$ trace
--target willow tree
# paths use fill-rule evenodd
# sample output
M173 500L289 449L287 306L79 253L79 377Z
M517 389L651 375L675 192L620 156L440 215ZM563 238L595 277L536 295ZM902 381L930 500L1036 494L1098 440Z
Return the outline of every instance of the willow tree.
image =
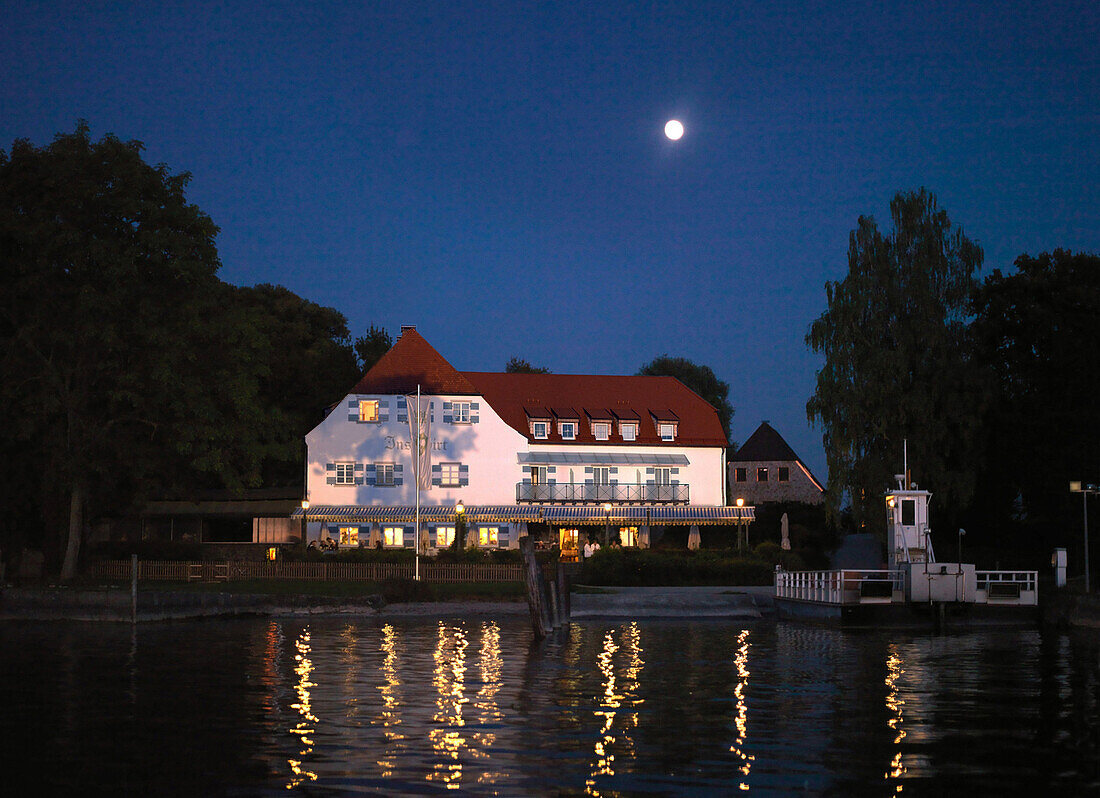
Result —
M884 525L882 495L902 468L903 440L908 440L911 476L937 494L937 506L958 510L971 498L974 481L971 449L982 410L984 380L969 354L968 307L983 254L980 248L953 225L932 194L924 190L897 194L890 204L893 229L884 236L872 218L862 217L850 235L848 273L843 281L826 283L827 310L811 325L805 342L825 359L817 375L816 390L806 405L809 420L821 426L829 473L826 506L833 519L847 497L857 526L880 532Z

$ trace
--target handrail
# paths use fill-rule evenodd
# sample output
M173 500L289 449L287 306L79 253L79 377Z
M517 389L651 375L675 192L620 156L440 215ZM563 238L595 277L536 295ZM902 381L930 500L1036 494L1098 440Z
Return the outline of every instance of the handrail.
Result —
M904 572L891 570L844 569L819 571L777 571L775 577L776 597L830 604L856 604L866 602L880 602L892 598L893 592L903 588Z
M619 502L673 503L689 503L689 484L663 485L562 483L542 484L520 482L516 484L516 501L532 503L549 502L577 503L614 501Z

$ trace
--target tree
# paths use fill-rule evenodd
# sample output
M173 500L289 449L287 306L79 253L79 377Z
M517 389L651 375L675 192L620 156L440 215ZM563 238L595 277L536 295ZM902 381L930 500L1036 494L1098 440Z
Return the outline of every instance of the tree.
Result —
M527 360L516 357L512 357L508 362L505 369L505 373L517 373L546 374L551 373L548 368L532 366Z
M61 577L74 576L89 504L104 503L141 485L161 483L192 473L214 474L226 483L255 479L259 452L246 444L259 414L249 332L224 313L228 290L215 276L220 264L215 245L217 226L183 194L190 176L143 162L141 142L123 142L110 135L93 143L87 124L80 122L74 133L58 135L50 145L39 149L24 139L14 142L10 155L0 152L0 357L7 379L1 387L6 424L2 442L5 456L14 451L34 457L27 465L39 471L45 506L59 498L68 506L68 531Z
M1015 261L1016 272L1006 275L995 269L986 279L976 297L974 330L981 361L990 365L996 377L994 400L987 417L982 474L983 514L1003 523L1014 517L1060 529L1068 524L1067 509L1076 519L1080 509L1068 506L1067 483L1072 479L1097 480L1100 425L1097 421L1096 402L1100 389L1100 256L1059 250L1034 257L1024 254Z
M366 335L356 339L354 346L355 352L360 362L361 373L365 373L370 370L393 345L392 337L383 329L372 324Z
M891 475L901 471L903 441L909 440L909 460L916 478L940 497L939 507L957 510L967 503L973 491L973 447L984 404L983 373L971 360L967 321L975 271L982 265L982 250L953 225L932 194L924 190L897 194L890 204L893 230L884 237L872 218L861 217L849 240L849 271L844 281L826 284L827 310L809 327L806 344L826 357L807 407L808 418L822 427L829 472L826 506L834 521L846 495L850 500L856 524L880 531L885 527L880 497L891 485Z
M729 384L719 379L709 366L696 364L688 359L680 357L671 357L666 354L656 358L639 370L638 376L670 376L677 379L714 407L717 413L728 442L730 438L730 424L735 410L728 400Z
M361 374L351 342L346 319L340 312L303 299L284 287L263 284L248 288L232 288L234 316L252 331L256 350L252 359L257 367L259 396L265 397L268 411L264 415L258 431L263 449L262 481L265 486L303 486L304 436L324 418L325 409L345 396ZM381 332L372 328L371 335Z

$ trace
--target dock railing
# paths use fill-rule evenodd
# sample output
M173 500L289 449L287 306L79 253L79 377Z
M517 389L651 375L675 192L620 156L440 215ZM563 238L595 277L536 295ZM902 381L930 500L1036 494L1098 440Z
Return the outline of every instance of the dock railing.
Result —
M901 571L844 569L817 571L777 571L775 575L776 597L831 604L891 603L896 592L903 589L903 575Z
M1038 571L976 571L977 590L975 599L977 603L1019 605L1038 605Z
M389 579L413 579L415 566L410 563L297 562L186 562L138 561L138 578L142 580L167 581L234 581L259 579L326 581L383 581ZM523 565L494 563L420 563L421 579L430 582L523 582ZM96 578L130 580L131 561L100 561L92 564L88 574Z

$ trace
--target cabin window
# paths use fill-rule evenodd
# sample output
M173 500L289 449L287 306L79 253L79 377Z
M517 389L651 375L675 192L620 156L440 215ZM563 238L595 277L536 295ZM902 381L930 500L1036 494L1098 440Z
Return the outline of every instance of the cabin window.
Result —
M901 503L901 524L905 526L911 526L915 525L915 508L916 502L912 499L904 499Z
M789 467L778 467L778 482L789 482Z

